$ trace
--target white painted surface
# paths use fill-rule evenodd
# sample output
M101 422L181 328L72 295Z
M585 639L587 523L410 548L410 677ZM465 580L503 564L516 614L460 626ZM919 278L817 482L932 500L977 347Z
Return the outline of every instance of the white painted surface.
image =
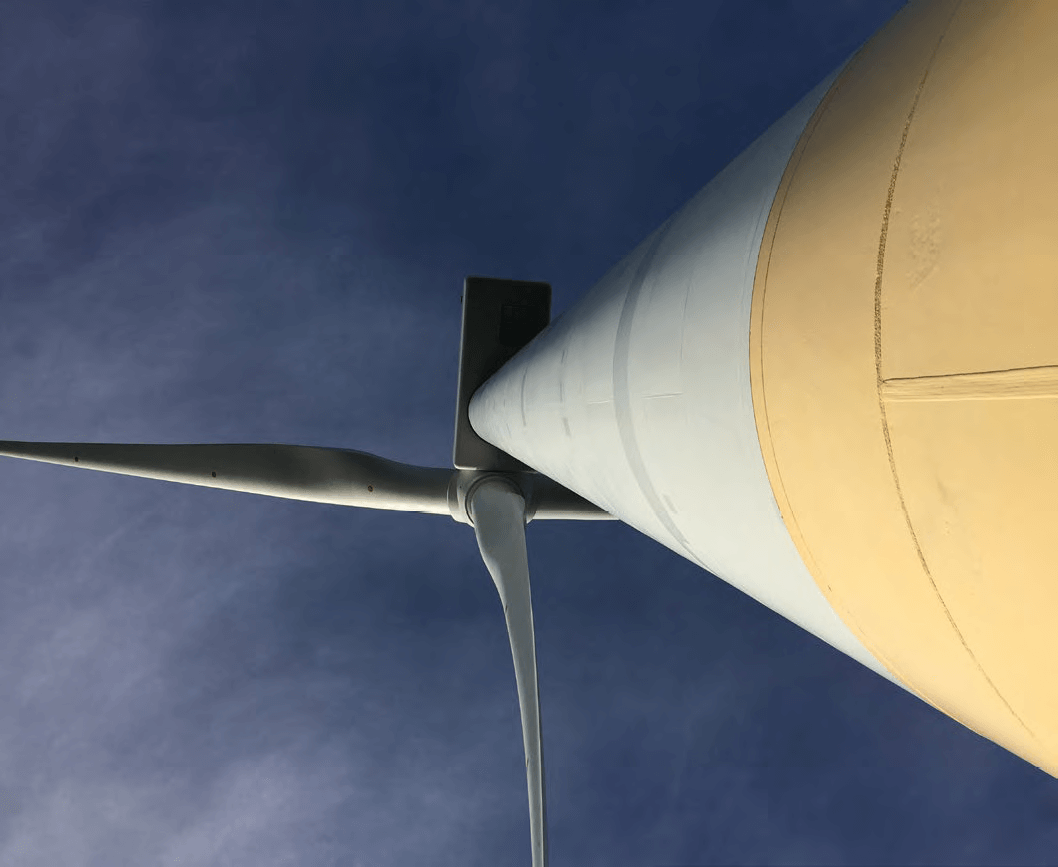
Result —
M806 569L782 520L762 459L753 413L749 364L750 309L755 269L768 215L785 167L808 120L837 75L837 70L802 100L680 210L617 265L578 304L558 319L478 390L470 406L471 423L479 435L733 585L892 681L897 682L838 618Z
M532 867L548 867L546 807L539 693L529 570L525 535L526 503L518 486L509 479L484 476L468 491L467 502L481 556L495 584L503 607L514 665L522 729L529 802Z

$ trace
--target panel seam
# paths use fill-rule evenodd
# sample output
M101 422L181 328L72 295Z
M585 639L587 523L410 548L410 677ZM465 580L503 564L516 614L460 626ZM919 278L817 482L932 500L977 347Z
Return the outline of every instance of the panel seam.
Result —
M919 562L939 602L950 625L970 659L993 691L1014 718L1033 739L1038 741L1032 731L1016 712L992 680L972 650L950 611L930 570L911 520L896 468L894 452L887 417L885 394L885 382L882 375L882 327L881 306L884 264L891 211L903 154L917 107L938 52L962 3L960 2L954 8L946 26L939 37L920 80L905 123L894 161L880 228L874 291L874 355L876 374L876 384L882 429L890 468L901 510Z

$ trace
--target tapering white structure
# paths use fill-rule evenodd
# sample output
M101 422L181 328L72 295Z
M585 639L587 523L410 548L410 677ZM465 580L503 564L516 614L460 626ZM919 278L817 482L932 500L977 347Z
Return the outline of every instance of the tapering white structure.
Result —
M820 84L475 393L468 416L480 437L722 578L869 668L1052 774L1058 774L1058 592L1053 541L1058 473L1058 160L1058 4L960 2L909 3L856 54Z
M529 799L531 841L534 867L547 865L546 810L540 708L527 551L524 532L526 508L523 494L508 478L489 475L476 482L467 495L469 509L481 555L496 585L503 607L514 663L522 726Z
M750 310L757 260L768 216L790 157L812 114L837 76L836 71L803 99L681 209L620 262L578 303L478 389L469 408L472 425L484 439L619 517L623 521L698 564L884 676L892 677L846 626L822 594L799 555L779 512L758 443L750 384Z

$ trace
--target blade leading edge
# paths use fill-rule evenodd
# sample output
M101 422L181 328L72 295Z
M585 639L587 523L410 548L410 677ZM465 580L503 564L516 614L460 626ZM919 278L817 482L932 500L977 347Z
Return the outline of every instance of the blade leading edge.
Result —
M547 867L546 811L540 709L534 633L525 532L525 500L512 483L501 478L487 477L469 492L468 504L480 552L497 588L503 605L514 664L522 728L528 789L533 867Z

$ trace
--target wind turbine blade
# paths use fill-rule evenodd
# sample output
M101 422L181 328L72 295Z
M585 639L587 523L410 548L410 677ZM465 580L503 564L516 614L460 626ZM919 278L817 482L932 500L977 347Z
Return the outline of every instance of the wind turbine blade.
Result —
M120 474L313 502L391 510L449 514L448 489L454 470L418 467L351 450L275 444L169 444L43 443L0 441L0 455Z
M547 867L546 813L541 724L534 633L525 532L525 500L512 484L500 478L486 478L469 492L469 510L482 557L495 583L503 605L514 664L519 702L528 788L533 867Z
M544 475L535 473L523 473L518 476L524 490L529 490L529 500L526 505L527 520L617 520L617 518L599 506Z

